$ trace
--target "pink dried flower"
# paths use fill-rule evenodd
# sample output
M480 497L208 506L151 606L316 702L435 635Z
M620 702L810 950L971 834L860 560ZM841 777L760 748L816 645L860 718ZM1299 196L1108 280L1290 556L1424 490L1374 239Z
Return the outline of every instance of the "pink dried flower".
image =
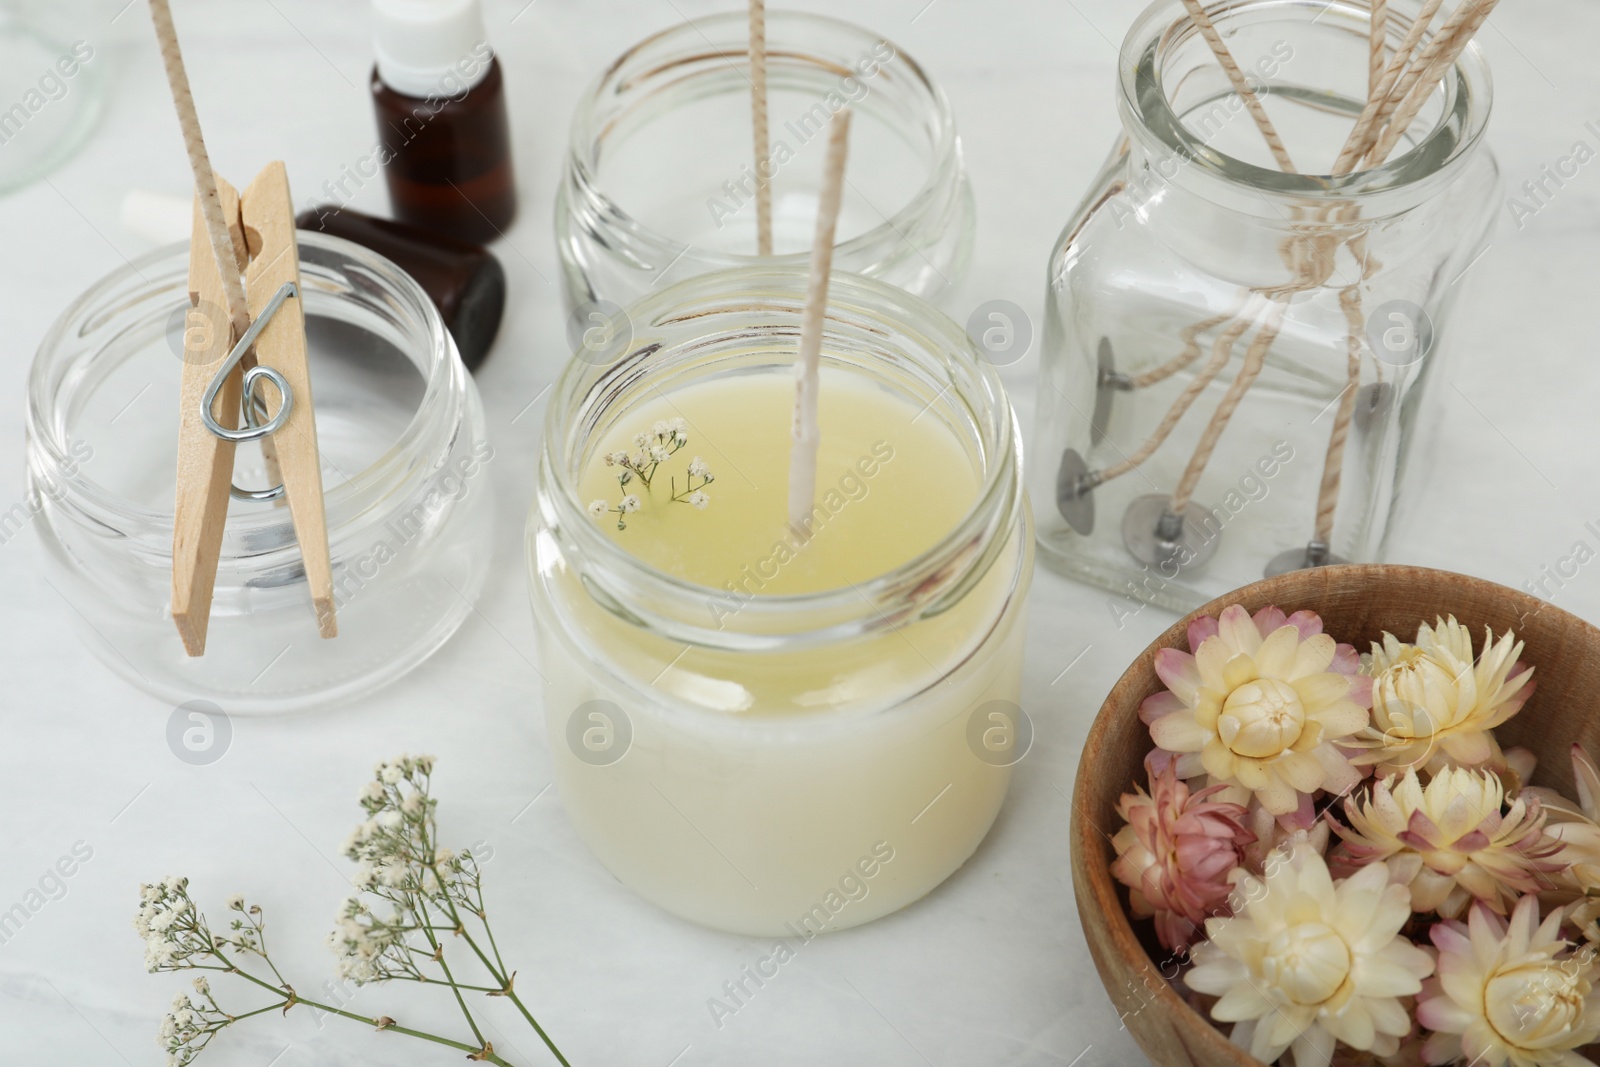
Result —
M1302 798L1323 789L1344 793L1363 777L1338 744L1369 727L1370 680L1359 675L1359 659L1353 648L1323 633L1321 618L1305 610L1290 616L1271 606L1251 615L1236 604L1214 619L1201 617L1189 626L1192 655L1166 648L1156 654L1155 669L1168 690L1148 698L1139 711L1158 747L1172 754L1180 778L1208 774L1211 783L1227 785L1223 798L1244 805L1253 796L1273 815L1288 815L1301 807Z
M1112 839L1118 857L1111 867L1112 875L1129 888L1131 909L1135 917L1154 917L1157 936L1164 947L1175 950L1188 946L1198 934L1206 916L1228 913L1229 873L1240 864L1243 847L1255 838L1241 823L1246 811L1239 805L1210 799L1222 789L1218 785L1192 793L1170 766L1150 776L1150 793L1140 789L1122 796L1117 811L1127 824Z
M1543 833L1545 817L1537 797L1519 797L1506 806L1502 781L1491 771L1444 768L1424 788L1414 769L1374 782L1366 794L1346 799L1345 810L1350 826L1334 825L1343 842L1331 854L1335 871L1349 871L1375 861L1387 861L1395 882L1409 887L1414 912L1436 911L1446 918L1459 918L1475 898L1503 915L1519 896L1554 884L1549 876L1560 870L1559 843Z

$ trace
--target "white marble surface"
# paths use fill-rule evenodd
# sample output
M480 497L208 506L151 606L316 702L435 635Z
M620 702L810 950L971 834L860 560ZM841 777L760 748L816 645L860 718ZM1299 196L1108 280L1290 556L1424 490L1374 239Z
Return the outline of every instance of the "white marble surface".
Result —
M605 873L578 842L549 783L518 540L544 403L512 422L553 377L564 352L549 215L570 113L581 88L601 65L643 34L724 5L695 0L487 0L491 35L507 64L524 212L500 251L515 292L496 353L480 375L496 447L497 579L457 638L402 684L335 714L237 721L227 756L206 768L180 763L164 741L169 707L126 687L79 648L65 606L38 574L39 545L30 531L0 547L0 716L0 910L22 899L47 867L81 840L94 855L0 950L0 1063L158 1064L152 1034L179 978L145 976L129 922L138 880L182 870L211 907L237 888L268 904L291 974L313 990L331 973L320 939L346 886L338 846L356 814L352 795L376 757L405 749L437 752L446 836L493 847L486 872L520 988L576 1065L1110 1065L1142 1062L1086 956L1068 881L1067 810L1081 740L1105 690L1170 616L1149 608L1117 630L1105 594L1041 573L1035 583L1024 697L1040 732L993 834L967 866L924 902L868 927L816 941L719 1031L705 1002L766 946L684 925L639 902ZM1405 522L1395 556L1520 585L1568 554L1600 513L1596 418L1600 386L1591 351L1600 214L1600 163L1590 164L1520 231L1507 213L1472 282L1440 389L1447 412L1433 474ZM1139 6L1134 0L980 3L964 0L818 0L805 6L846 16L898 40L947 87L964 133L981 216L973 271L956 309L1001 296L1038 312L1046 254L1117 129L1112 94L1116 45ZM73 0L73 36L93 41L114 78L108 114L88 147L49 181L0 200L0 396L0 503L22 497L24 379L36 344L55 314L93 280L148 247L117 224L127 188L184 191L187 173L140 2ZM367 39L354 2L179 0L192 74L218 168L237 178L282 155L302 199L371 143ZM1583 123L1600 118L1600 9L1582 0L1508 0L1483 35L1499 90L1490 136L1513 188L1594 135ZM299 1013L227 1033L205 1059L215 1067L450 1063L454 1054ZM1586 567L1556 593L1555 603L1600 621L1600 567ZM438 1003L416 1007L381 987L355 994L360 1009L452 1024ZM547 1063L504 1013L492 1014L496 1045L526 1063ZM1036 356L1006 371L1025 399ZM372 182L355 203L382 212L383 190Z

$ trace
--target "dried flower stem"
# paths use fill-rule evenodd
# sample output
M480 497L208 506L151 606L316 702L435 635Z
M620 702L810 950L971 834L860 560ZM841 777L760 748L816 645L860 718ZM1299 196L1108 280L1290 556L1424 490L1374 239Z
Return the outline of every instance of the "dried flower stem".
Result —
M431 757L402 757L379 764L360 801L368 816L346 845L345 854L360 863L352 883L367 895L394 907L388 918L377 917L362 895L346 900L330 942L340 958L339 973L361 984L397 980L447 984L473 1038L471 1043L401 1026L388 1016L370 1017L301 997L269 958L262 909L235 895L227 906L241 915L232 920L228 936L215 936L188 894L187 880L174 878L141 888L141 909L133 925L146 942L146 966L152 971L216 971L237 975L277 996L275 1003L237 1016L218 1008L204 975L194 979L203 1004L180 995L160 1032L170 1067L187 1067L221 1029L251 1016L304 1003L320 1011L464 1051L471 1060L512 1067L489 1043L466 999L466 993L509 998L561 1066L571 1067L515 991L515 974L506 967L496 943L484 903L480 871L471 852L458 854L437 845L436 802L430 795ZM446 954L446 934L466 945L490 978L487 985L462 981ZM257 957L269 968L276 983L247 971L238 957Z

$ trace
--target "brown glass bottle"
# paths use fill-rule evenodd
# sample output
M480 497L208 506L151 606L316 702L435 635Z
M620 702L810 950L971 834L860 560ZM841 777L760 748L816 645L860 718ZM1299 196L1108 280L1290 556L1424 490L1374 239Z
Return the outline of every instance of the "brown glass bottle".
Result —
M319 205L303 212L296 218L298 228L322 232L353 241L389 259L414 278L435 304L469 371L475 371L488 354L500 325L506 294L506 277L500 262L486 249L427 229L369 215L335 205Z
M394 213L400 220L474 243L487 243L504 234L517 211L502 67L494 57L483 79L461 94L420 97L404 94L384 83L375 65L371 83L387 184Z

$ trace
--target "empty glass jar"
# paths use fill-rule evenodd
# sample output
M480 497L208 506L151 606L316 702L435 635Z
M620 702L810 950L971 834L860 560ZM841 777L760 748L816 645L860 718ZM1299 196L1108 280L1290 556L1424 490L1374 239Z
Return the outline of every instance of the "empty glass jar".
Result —
M178 392L185 330L189 325L188 242L153 252L96 283L63 313L40 346L30 377L28 418L29 512L42 541L48 581L69 603L82 640L113 672L175 705L202 700L227 713L304 709L366 694L410 670L444 642L468 614L488 572L493 502L488 472L493 456L477 391L433 305L417 283L387 260L343 239L301 232L301 275L339 635L321 640L289 511L270 502L230 501L203 657L186 656L171 614ZM252 488L269 484L259 446L239 446L234 483Z
M684 23L647 38L613 62L580 102L572 121L567 169L556 202L555 229L569 304L575 308L600 301L625 306L651 290L703 272L758 263L747 17L734 11ZM804 268L813 238L829 120L845 106L853 111L849 162L834 260L835 269L877 278L932 300L955 284L965 268L973 233L973 201L949 102L916 61L884 37L836 19L790 10L771 10L767 20L769 146L772 162L773 264Z
M1279 170L1252 118L1178 0L1161 0L1143 13L1126 40L1120 73L1121 139L1051 255L1043 365L1029 477L1043 559L1054 567L1122 594L1111 606L1119 619L1148 602L1181 611L1272 572L1330 561L1379 559L1392 509L1405 490L1405 469L1423 393L1436 374L1445 326L1467 270L1486 246L1499 172L1481 137L1490 111L1490 79L1481 53L1470 45L1385 164L1339 177L1326 176L1367 97L1369 7L1343 1L1328 6L1239 0L1211 11L1218 28L1258 91L1300 174ZM1389 3L1389 47L1405 36L1418 5Z

